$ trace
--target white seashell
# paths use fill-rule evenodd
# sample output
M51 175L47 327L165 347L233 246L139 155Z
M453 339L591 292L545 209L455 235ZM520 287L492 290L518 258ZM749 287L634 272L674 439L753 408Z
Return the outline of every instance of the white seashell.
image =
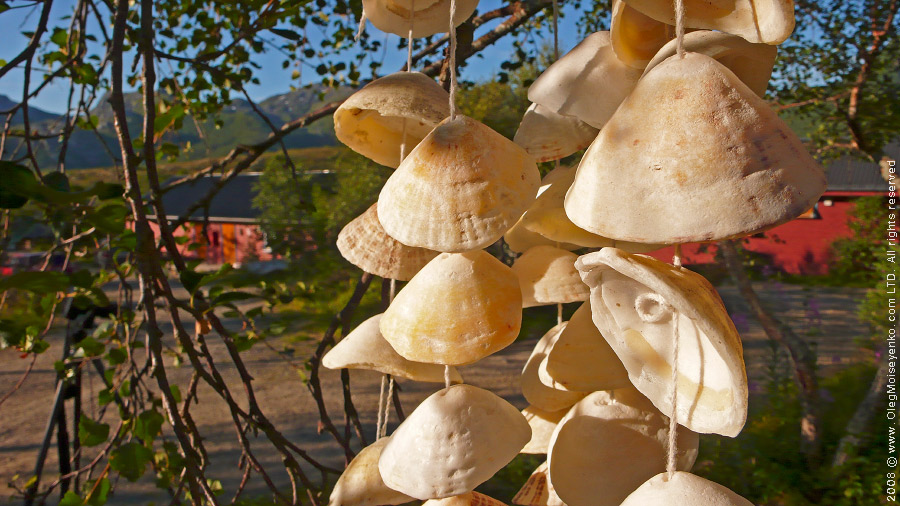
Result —
M469 492L469 493L442 499L432 499L423 503L423 506L506 506L503 502L493 498L477 492Z
M567 409L551 412L530 405L521 411L532 429L532 436L530 441L521 451L521 453L532 454L546 454L548 449L549 440L557 424L567 412Z
M561 159L585 148L593 141L599 130L571 116L564 116L538 104L532 104L526 111L514 137L514 141L521 146L539 162L543 162Z
M535 246L524 253L512 264L512 270L518 277L523 298L523 307L530 307L542 305L583 301L589 297L589 290L582 281L578 272L574 267L574 263L577 258L576 254L551 246Z
M623 501L621 506L640 506L655 505L678 506L754 506L751 502L719 484L686 472L676 472L670 480L666 473L658 474L643 484Z
M553 348L560 334L568 322L564 322L550 329L537 343L532 353L524 366L521 379L521 389L526 400L532 405L543 410L551 412L567 409L584 397L587 393L563 391L548 386L541 382L539 376L540 365L545 361L547 353Z
M566 506L556 493L547 476L547 463L544 462L532 473L526 482L513 498L512 503L517 505L528 506Z
M450 19L450 0L363 0L363 6L366 17L379 30L397 35L404 38L408 37L410 28L414 38L424 37L448 31ZM473 13L478 4L478 0L457 0L456 12L454 18L454 26L458 26L467 20Z
M643 70L654 56L664 45L675 37L675 27L656 20L644 14L630 6L623 0L614 0L611 17L611 46L617 57L624 63L630 67Z
M411 502L413 498L390 488L385 485L378 470L378 462L384 448L390 440L390 437L383 437L360 451L343 472L336 483L329 499L329 506L363 506L396 505Z

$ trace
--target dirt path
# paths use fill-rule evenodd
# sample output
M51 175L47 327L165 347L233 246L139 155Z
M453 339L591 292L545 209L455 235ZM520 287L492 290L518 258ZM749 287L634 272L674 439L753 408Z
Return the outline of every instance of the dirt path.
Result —
M757 286L764 302L770 305L803 336L817 345L820 365L826 373L838 367L864 359L868 356L853 342L862 329L856 316L856 308L864 294L864 290L839 288L809 288L771 283ZM258 345L245 353L260 405L275 425L290 439L327 464L338 467L342 466L342 454L327 434L316 434L317 411L313 400L294 369L268 347ZM51 339L51 348L39 358L27 383L0 408L0 484L0 502L7 502L15 491L4 487L17 473L21 478L30 475L52 402L55 374L52 363L60 356L61 337ZM239 456L233 424L217 394L207 387L200 387L199 405L192 409L212 459L208 475L222 481L229 500L240 479L237 464ZM521 409L526 405L519 391L519 373L538 335L533 335L478 363L460 369L466 382L492 390ZM720 291L743 338L751 385L762 380L762 374L772 355L762 330L748 315L733 286L723 286ZM353 397L371 441L374 434L380 375L366 371L351 371ZM150 476L135 484L121 482L111 504L167 504L166 497L155 489ZM11 350L0 351L0 395L7 392L18 380L28 363ZM328 408L337 424L343 421L339 372L324 370L322 380ZM262 437L254 440L253 448L279 485L287 486L280 459ZM211 350L234 393L243 401L243 392L236 371L228 363L224 346L210 335ZM403 405L407 413L441 385L401 381ZM97 408L89 399L95 399L101 383L94 373L84 379L86 413L96 413ZM190 379L190 367L168 367L171 381L185 389ZM264 485L257 480L250 483L245 494L250 497L266 493ZM58 466L52 451L47 463L44 482L51 478ZM391 430L397 425L394 416L390 424Z

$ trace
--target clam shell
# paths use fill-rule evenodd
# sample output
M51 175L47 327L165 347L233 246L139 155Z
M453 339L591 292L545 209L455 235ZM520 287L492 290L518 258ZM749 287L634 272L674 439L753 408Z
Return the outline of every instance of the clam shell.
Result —
M574 263L577 258L575 254L553 246L535 246L524 253L512 264L512 270L518 277L523 298L523 307L530 307L549 304L564 303L587 300L589 296L589 290L574 267Z
M355 369L372 370L398 377L418 381L444 383L444 366L410 361L399 355L384 338L379 329L382 313L366 320L339 342L322 358L322 365L329 369ZM456 368L451 368L451 381L458 383L463 381Z
M627 66L617 58L610 44L610 33L603 30L590 35L549 67L534 82L528 90L528 99L557 113L574 117L600 130L634 87L641 75L641 71Z
M377 203L374 203L369 209L346 225L339 233L337 239L337 247L342 256L349 262L365 271L383 278L409 281L415 274L439 253L422 248L406 246L387 234L377 219Z
M513 498L512 503L517 505L528 506L566 506L558 496L548 478L547 473L547 463L544 462L532 473L526 482Z
M385 485L378 470L378 462L384 448L390 440L390 437L383 437L360 451L343 472L336 483L329 499L329 506L363 506L396 505L411 502L413 498L390 488Z
M379 30L397 35L404 38L408 37L410 28L412 29L412 36L416 38L447 32L450 24L450 0L363 0L363 6L366 17ZM458 26L468 19L473 13L478 4L478 0L457 0L456 11L454 18L454 26Z
M686 472L676 472L670 480L666 473L658 474L643 484L623 501L621 506L642 506L663 504L669 506L753 506L751 502L723 486L711 481Z
M593 320L627 369L631 382L667 416L672 416L671 394L674 388L672 374L674 331L674 320L677 316L678 340L677 421L696 432L737 436L745 423L748 407L748 388L740 338L719 296L711 284L701 276L681 267L675 267L643 255L631 255L613 248L581 256L575 265L591 290Z
M654 56L664 45L675 37L675 28L670 25L656 20L644 14L630 6L623 0L614 0L612 9L611 22L611 46L617 57L624 63L630 67L643 70Z
M534 199L540 183L540 176L533 158L520 147L484 125L470 118L459 116L454 120L441 123L415 148L386 182L379 199L379 218L387 233L404 244L440 251L459 252L480 249L497 241L519 218Z
M545 361L547 355L555 344L560 334L569 322L565 322L552 328L539 340L524 366L521 379L521 387L523 395L530 404L545 411L552 412L567 409L583 398L587 394L579 392L562 391L548 386L541 382L539 376L540 365Z
M529 442L521 451L521 453L532 454L546 454L548 449L549 440L557 424L567 412L567 409L551 412L543 410L534 406L528 406L521 412L531 426L532 436Z
M421 270L398 294L381 319L380 329L384 337L399 354L408 360L433 364L462 365L474 362L511 344L519 333L522 315L522 300L518 279L510 268L483 250L463 253L439 255Z
M373 81L349 97L334 113L335 134L339 140L355 151L380 164L393 168L399 166L401 145L404 141L403 130L406 122L406 153L410 152L434 127L449 115L449 94L432 79L419 72L398 72Z
M455 385L439 391L427 398L396 430L381 455L379 469L385 484L394 489L418 499L439 499L468 493L485 481L513 459L531 438L531 430L527 421L515 407L489 391L468 385Z
M584 155L565 201L565 212L575 225L599 235L629 242L664 244L710 241L747 236L794 219L814 205L825 189L824 172L799 140L769 106L724 66L708 56L688 52L684 58L672 57L654 67L642 79Z
M573 250L581 248L578 244L560 243L549 239L538 233L532 232L526 229L522 224L522 217L519 221L504 234L503 238L510 250L517 253L522 253L533 247L543 245L549 245L558 247L567 250Z
M633 388L629 387L609 392L595 392L576 404L558 424L549 444L548 463L549 477L559 497L569 506L616 506L647 479L665 470L667 451L669 420ZM678 426L676 464L678 470L689 470L696 459L699 441L698 434Z
M521 146L539 162L551 161L563 158L587 147L598 134L599 130L571 116L564 116L538 104L532 104L526 111L514 137L514 142Z
M423 503L423 506L506 506L503 502L493 498L477 492L472 492L443 499L432 499Z

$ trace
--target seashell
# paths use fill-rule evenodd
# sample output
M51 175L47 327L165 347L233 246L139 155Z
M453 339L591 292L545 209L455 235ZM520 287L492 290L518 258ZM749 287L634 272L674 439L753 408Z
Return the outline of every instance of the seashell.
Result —
M479 250L465 253L439 255L422 269L398 294L381 319L380 329L384 337L399 354L408 360L433 364L462 365L474 362L511 344L519 333L522 315L522 300L518 279L510 268L486 252Z
M363 0L363 6L366 17L378 30L407 38L411 29L413 38L425 37L448 31L450 22L450 0ZM457 0L456 12L453 19L454 26L458 26L467 20L474 12L478 4L478 0Z
M669 24L663 23L648 16L635 9L622 0L614 0L612 9L610 34L611 40L611 46L617 57L624 63L630 67L643 70L654 56L664 45L675 37L675 28Z
M769 106L724 66L708 56L688 52L684 58L671 57L648 72L587 150L565 199L565 212L575 225L602 236L633 242L665 244L719 240L750 235L788 221L808 210L825 190L824 172L799 140Z
M544 462L532 473L526 482L513 498L512 503L517 505L528 506L566 506L559 497L548 478L547 467L547 463Z
M334 113L334 125L336 137L347 146L377 163L393 168L400 164L401 145L404 141L403 130L406 122L406 153L410 152L439 123L449 115L449 94L432 79L419 72L397 72L373 81L349 97Z
M399 355L384 338L379 329L382 313L366 320L339 342L322 358L322 365L330 369L357 369L372 370L398 377L416 381L444 383L444 366L415 362L406 359ZM451 382L461 383L462 379L455 367L451 369Z
M671 396L674 388L672 375L674 328L677 321L678 339L677 421L692 430L704 433L715 433L733 437L740 432L746 420L748 405L748 388L740 338L718 294L708 281L694 272L641 255L631 255L613 248L606 249L580 257L576 265L591 290L593 320L627 369L631 382L667 416L672 416Z
M587 394L578 392L563 391L549 387L539 380L539 369L544 360L557 341L560 333L566 328L568 321L552 327L536 344L523 369L521 380L521 387L524 398L534 407L550 412L567 409L583 398Z
M390 437L383 437L360 451L353 459L338 479L331 494L329 501L329 506L364 506L397 505L409 502L414 499L388 487L384 484L378 469L378 462L384 448L390 440Z
M591 318L591 302L586 302L577 309L540 366L538 372L539 378L543 384L555 389L569 391L590 392L624 387L630 385L627 372L616 354L595 326Z
M527 251L514 262L512 269L518 278L523 298L523 307L530 307L549 304L564 303L587 300L589 296L589 290L581 280L579 273L574 267L574 263L577 258L575 254L553 246L535 246Z
M764 98L777 54L777 46L750 42L740 37L722 32L708 31L703 30L685 34L683 42L685 51L699 53L713 58L730 70L757 95ZM677 40L672 40L662 47L649 63L644 71L644 75L670 57L677 54Z
M507 506L503 502L493 498L477 492L469 492L464 494L443 499L432 499L423 503L423 506Z
M740 36L753 43L781 44L793 33L795 22L793 0L684 0L685 11L684 22L685 27L720 31ZM650 17L667 24L675 25L674 3L667 0L624 0L628 5Z
M515 407L489 391L463 384L440 390L423 401L396 430L381 455L379 469L385 484L394 489L418 499L439 499L470 492L512 460L531 438L531 430L527 421Z
M576 167L560 167L548 173L558 175L538 197L521 219L522 226L528 231L539 234L549 240L575 244L585 247L595 248L613 246L631 252L640 253L660 249L661 245L634 243L619 241L597 235L580 228L573 223L566 214L564 207L565 195L576 178Z
M616 506L647 479L665 470L667 451L669 420L632 387L608 392L595 392L576 404L559 423L553 434L549 445L548 464L549 478L560 498L569 506ZM700 436L682 427L677 428L676 469L689 471L697 457Z
M406 246L385 233L377 217L377 203L374 203L369 209L346 225L339 233L337 239L337 247L343 257L349 262L365 271L383 278L408 281L423 267L439 253L422 248Z
M543 162L561 159L587 147L600 131L572 116L564 116L538 104L532 104L526 111L514 137L514 142L521 146L539 162Z
M546 454L550 438L557 424L567 412L567 409L562 409L557 411L549 412L530 405L521 411L531 427L532 435L530 442L521 450L521 453L532 454Z
M534 199L540 183L538 170L533 158L519 146L477 121L464 116L458 116L455 120L442 122L414 149L387 181L381 192L379 200L379 218L387 233L404 244L440 251L457 252L479 249L495 242L516 222Z
M640 77L642 71L627 66L617 58L610 44L610 35L607 30L591 34L549 67L534 82L528 90L528 99L557 113L568 116L573 116L595 128L601 129L624 99L628 96Z
M721 485L687 472L675 472L670 480L665 472L650 478L622 502L621 506L641 506L663 504L669 506L750 506L754 504Z
M527 230L522 224L522 217L519 221L504 234L503 238L510 250L517 253L522 253L533 247L543 245L549 245L558 247L567 250L573 250L581 248L579 245L567 243L558 243L547 238L540 234Z

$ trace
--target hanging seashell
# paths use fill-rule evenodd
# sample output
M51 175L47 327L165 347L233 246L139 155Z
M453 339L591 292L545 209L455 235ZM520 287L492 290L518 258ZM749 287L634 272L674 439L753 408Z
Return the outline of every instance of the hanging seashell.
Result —
M483 248L495 242L515 223L535 197L540 181L540 176L533 158L520 147L479 122L464 116L457 116L456 120L442 122L416 147L386 182L379 199L379 218L387 233L404 244L449 252L461 252Z
M423 506L506 506L503 502L493 498L477 492L469 492L469 493L442 499L432 499L423 503Z
M366 320L344 338L322 358L322 365L329 369L355 369L372 370L398 377L416 381L442 383L445 381L444 366L415 362L406 359L399 355L384 338L379 329L382 313ZM451 369L451 382L461 383L462 379L455 367Z
M514 341L520 330L522 314L522 299L517 278L510 268L486 252L480 250L458 254L441 254L424 267L397 295L380 321L380 329L384 337L399 354L409 360L433 364L456 365L469 364L504 348Z
M531 430L526 420L516 408L491 392L469 385L456 385L439 391L424 400L396 430L381 455L379 470L386 485L418 499L438 499L467 493L485 481L512 460L530 439Z
M551 246L537 246L528 250L513 263L512 269L518 278L523 298L523 307L528 307L588 300L589 290L581 280L579 273L574 267L574 263L577 258L576 254Z
M673 26L658 21L644 14L630 6L623 0L614 0L612 9L611 22L611 46L617 57L624 63L633 68L643 70L658 51L675 36L675 30Z
M814 205L825 189L825 174L800 141L768 105L719 62L701 54L687 53L684 58L672 57L648 72L586 152L565 201L565 212L576 225L593 233L625 241L664 244L720 240L750 235L794 219Z
M753 43L781 44L793 33L795 22L793 0L684 0L684 27L689 28L716 30L740 36ZM628 5L657 20L670 25L675 25L674 3L669 0L624 0Z
M436 125L449 116L449 94L431 78L419 72L398 72L373 81L349 97L334 113L334 124L336 137L353 150L380 164L393 168L400 164L401 145L404 141L404 121L406 137L406 153L410 152Z
M528 506L566 506L559 497L548 478L547 467L547 463L544 462L532 473L526 482L513 498L512 503L517 505Z
M600 130L632 90L640 77L641 71L627 66L617 58L610 44L610 35L608 31L601 31L590 35L549 67L534 82L528 90L528 99L557 113L574 117Z
M539 378L539 369L546 356L552 350L561 332L566 328L568 321L552 327L536 344L523 369L521 380L521 387L523 395L530 404L545 411L552 412L567 409L583 398L587 393L564 391L552 388L542 383Z
M543 245L552 245L569 251L581 248L580 244L560 243L551 240L540 234L527 230L522 224L522 218L527 215L527 211L520 220L504 234L503 238L510 250L517 253L522 253L533 247Z
M676 267L643 255L631 255L613 248L606 249L580 257L576 265L591 290L593 320L627 369L631 382L667 416L672 416L673 347L676 319L678 345L677 422L695 431L734 437L740 432L746 420L748 407L748 388L740 338L719 296L711 284L701 276L684 268Z
M687 472L676 472L670 479L666 473L658 474L646 482L625 499L620 506L640 506L655 505L678 506L754 506L751 502L719 484Z
M543 162L561 159L587 147L600 131L572 116L564 116L538 104L532 104L525 113L514 137L514 142L521 146L539 162Z
M669 420L632 387L608 392L595 392L576 404L557 426L549 444L548 462L549 478L560 498L569 506L617 506L644 481L665 469ZM678 426L676 464L678 470L690 470L697 456L699 440L698 434Z
M337 247L343 257L349 262L365 271L383 278L408 281L423 267L439 253L422 248L407 246L387 235L377 218L377 203L374 203L368 210L345 226L340 232L337 238Z
M567 408L552 412L549 412L530 405L521 411L531 427L532 433L531 441L522 449L520 453L533 454L546 454L550 438L557 424L567 412Z
M730 70L757 95L764 98L777 55L777 46L759 43L755 44L737 36L721 32L709 31L694 31L685 35L683 41L685 51L697 53L713 58ZM644 74L648 73L660 63L677 54L677 40L672 40L659 50L646 67Z
M450 0L363 0L363 9L368 20L381 31L394 34L404 38L408 37L409 31L412 25L412 37L418 38L447 32L450 20ZM458 26L467 20L474 12L478 4L478 0L456 0L456 12L453 18L454 26Z
M390 488L385 485L379 472L378 463L383 450L390 440L390 437L383 437L360 451L353 459L338 479L330 496L328 506L363 506L396 505L411 502L413 498Z
M539 378L543 384L555 389L569 391L590 392L624 387L630 385L627 372L616 354L595 326L591 318L591 302L586 302L577 309L540 366L538 372Z

